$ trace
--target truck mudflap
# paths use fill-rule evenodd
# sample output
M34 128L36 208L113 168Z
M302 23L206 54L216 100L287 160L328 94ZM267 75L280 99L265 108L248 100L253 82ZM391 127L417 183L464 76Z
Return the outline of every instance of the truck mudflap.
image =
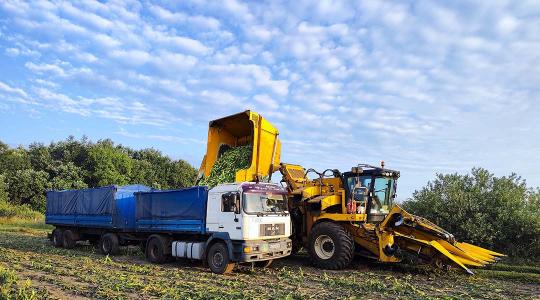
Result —
M280 258L285 257L290 255L292 251L292 240L288 238L282 238L282 239L266 241L264 240L244 241L242 247L242 251L238 253L237 260L238 258L238 262L252 262L261 261Z
M473 274L469 267L481 267L499 260L504 254L493 251L463 242L456 241L453 235L431 222L423 218L411 214L396 205L392 209L386 218L379 226L379 232L392 235L394 244L403 250L414 253L423 258L428 258L439 267L454 264L460 267L468 273ZM395 245L382 245L380 246L395 248Z

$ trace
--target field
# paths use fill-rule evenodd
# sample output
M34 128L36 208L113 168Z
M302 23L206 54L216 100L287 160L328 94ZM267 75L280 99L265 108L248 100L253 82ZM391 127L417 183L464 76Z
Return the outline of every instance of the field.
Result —
M484 270L476 270L476 276L468 276L456 271L445 272L433 270L427 266L389 265L371 263L358 258L350 269L342 271L322 271L310 267L307 258L302 254L275 262L270 269L253 269L247 266L239 267L232 275L214 275L198 262L178 261L162 265L154 265L147 263L138 248L125 248L119 256L111 257L102 256L92 246L82 244L72 250L53 248L45 237L51 229L39 221L32 222L0 220L0 299L84 299L88 298L119 299L131 298L140 299L162 298L171 299L222 299L243 298L266 299L491 299L540 299L540 264L517 265L499 264Z

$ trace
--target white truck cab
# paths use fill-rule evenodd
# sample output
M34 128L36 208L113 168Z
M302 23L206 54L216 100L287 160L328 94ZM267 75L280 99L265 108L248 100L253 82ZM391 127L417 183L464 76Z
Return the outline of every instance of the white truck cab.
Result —
M206 232L211 233L222 233L230 238L233 249L233 256L239 262L249 262L266 261L286 256L291 253L292 245L290 238L291 232L291 221L287 206L287 192L277 184L244 182L231 184L221 184L209 190L208 197L206 223Z

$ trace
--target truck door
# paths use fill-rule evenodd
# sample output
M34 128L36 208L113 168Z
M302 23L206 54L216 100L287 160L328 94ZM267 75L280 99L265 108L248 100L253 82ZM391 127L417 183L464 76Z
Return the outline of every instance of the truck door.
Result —
M231 239L236 240L242 240L242 221L240 197L240 193L236 192L228 192L221 195L221 212L219 218L218 231L228 232Z

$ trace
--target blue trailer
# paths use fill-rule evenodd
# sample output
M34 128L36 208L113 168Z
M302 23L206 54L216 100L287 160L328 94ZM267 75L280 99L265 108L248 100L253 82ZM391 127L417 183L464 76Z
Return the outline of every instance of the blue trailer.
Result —
M290 230L290 216L286 210L285 191L275 184L262 184L245 183L220 185L209 191L206 186L196 186L184 189L159 191L143 185L113 186L79 190L47 191L46 223L56 226L49 237L55 247L74 248L79 241L87 241L98 246L103 254L114 255L119 253L120 246L139 245L149 261L156 263L164 263L175 257L181 258L198 259L207 261L211 270L217 273L230 272L237 262L254 262L258 264L268 265L273 259L286 256L291 253ZM253 207L263 209L262 201L272 203L272 209L267 211L253 211ZM249 211L242 209L243 206L249 207Z

